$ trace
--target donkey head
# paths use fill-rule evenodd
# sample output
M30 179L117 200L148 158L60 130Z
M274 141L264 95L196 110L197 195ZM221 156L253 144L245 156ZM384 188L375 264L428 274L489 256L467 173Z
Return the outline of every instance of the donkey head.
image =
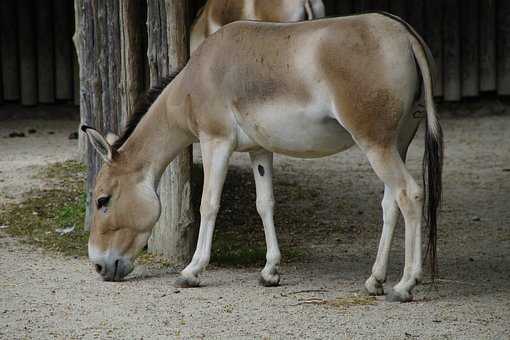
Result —
M160 202L151 182L143 175L141 170L130 165L126 155L112 147L114 140L113 134L106 138L93 128L82 126L82 130L86 133L92 145L104 161L103 165L96 178L92 199L94 203L91 222L90 236L88 246L89 258L102 278L107 281L119 281L133 270L135 258L147 243L153 227L160 215Z

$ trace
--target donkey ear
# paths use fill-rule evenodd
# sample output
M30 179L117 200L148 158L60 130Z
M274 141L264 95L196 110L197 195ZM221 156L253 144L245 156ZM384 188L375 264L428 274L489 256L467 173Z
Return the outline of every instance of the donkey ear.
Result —
M109 164L113 161L113 151L112 147L105 137L102 136L96 129L83 125L80 129L87 134L88 138L92 145L99 154L103 160Z
M108 132L106 138L107 142L111 145L114 145L115 143L119 138L119 136L111 132Z

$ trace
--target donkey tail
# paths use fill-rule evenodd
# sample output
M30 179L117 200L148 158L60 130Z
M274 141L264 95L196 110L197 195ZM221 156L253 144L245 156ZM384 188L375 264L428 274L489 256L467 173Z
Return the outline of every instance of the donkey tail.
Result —
M426 111L425 150L423 160L423 183L425 191L426 200L424 200L424 214L425 220L428 226L429 236L426 254L426 258L430 263L431 275L433 281L437 273L437 216L442 194L442 177L443 155L444 148L443 143L443 134L441 126L437 116L433 96L433 83L432 70L434 70L434 60L427 46L420 36L411 28L410 40L413 52L418 65L423 83L424 98Z

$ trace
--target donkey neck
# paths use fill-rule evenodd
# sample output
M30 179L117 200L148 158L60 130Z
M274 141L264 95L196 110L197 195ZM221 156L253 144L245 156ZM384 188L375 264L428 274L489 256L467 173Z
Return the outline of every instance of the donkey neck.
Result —
M149 180L156 188L164 171L170 162L185 148L191 144L193 140L189 133L179 124L181 112L175 109L169 96L171 86L168 86L155 101L140 121L131 135L122 146L119 151L123 160L123 165L128 169L141 173L144 178Z

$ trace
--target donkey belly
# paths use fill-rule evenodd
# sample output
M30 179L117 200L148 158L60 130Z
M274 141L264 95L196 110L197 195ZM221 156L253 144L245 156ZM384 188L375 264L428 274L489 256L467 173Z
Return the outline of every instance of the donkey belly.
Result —
M270 151L281 154L302 158L314 158L326 156L334 154L344 150L352 146L354 142L350 134L334 119L325 114L304 112L298 113L283 112L278 113L270 112L260 112L254 113L253 110L250 114L236 113L237 121L243 131L257 144Z

